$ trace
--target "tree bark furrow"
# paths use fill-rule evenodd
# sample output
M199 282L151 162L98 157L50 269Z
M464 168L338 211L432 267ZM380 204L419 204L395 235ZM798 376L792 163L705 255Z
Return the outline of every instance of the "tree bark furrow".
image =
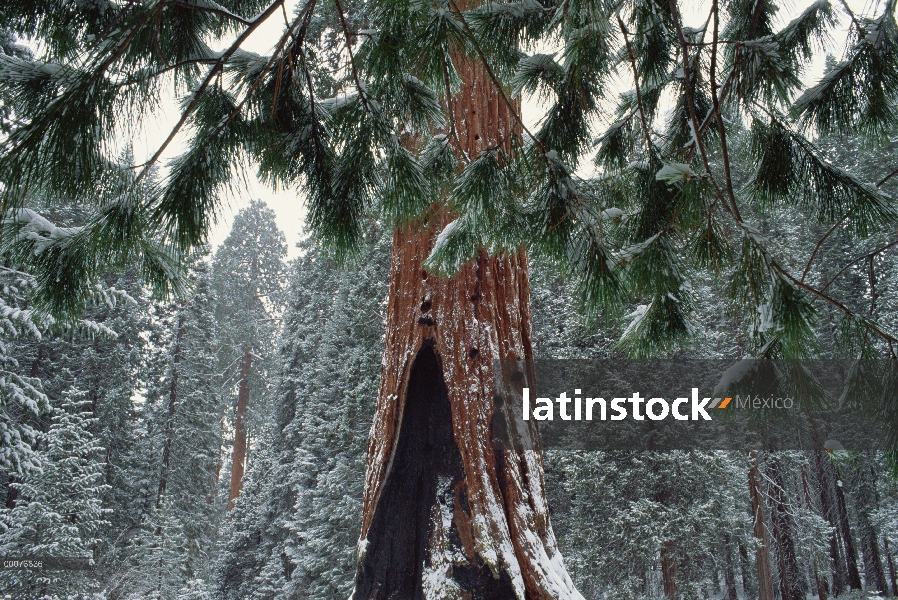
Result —
M433 375L445 386L453 441L464 474L450 485L438 486L416 499L416 519L427 522L414 543L426 539L422 556L426 584L419 581L413 597L442 598L457 591L462 598L493 600L561 600L581 598L564 568L551 527L545 496L542 463L532 425L519 423L510 404L494 401L497 360L530 360L532 351L529 275L526 254L520 250L491 255L484 251L448 280L426 273L422 266L441 230L454 218L436 198L428 219L398 228L394 234L384 354L378 400L370 436L355 599L388 598L399 590L380 558L393 543L389 538L409 514L391 514L399 505L395 494L408 476L407 440L420 427L414 403L422 401L408 381L417 377L416 361L432 349L441 372ZM480 152L500 147L510 155L512 135L519 135L504 100L480 65L461 58L455 65L464 85L450 104L462 152L475 159ZM505 434L519 442L514 447L496 445L493 437L498 422L506 424ZM440 471L435 465L424 465L421 472ZM416 462L434 460L424 453Z

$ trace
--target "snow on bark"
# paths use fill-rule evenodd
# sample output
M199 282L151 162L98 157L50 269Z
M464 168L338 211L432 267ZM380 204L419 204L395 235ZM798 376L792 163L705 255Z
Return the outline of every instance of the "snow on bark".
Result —
M532 356L529 274L526 254L519 252L490 256L485 252L448 280L430 275L421 267L441 230L452 220L452 215L435 203L430 219L398 229L394 236L382 378L369 443L359 561L353 598L386 598L399 588L397 571L419 570L414 598L477 597L558 600L581 599L565 569L550 522L545 496L541 454L528 443L531 430L521 430L509 403L494 402L495 360L529 360ZM403 436L421 436L421 419L412 403L425 401L409 390L418 358L433 349L447 397L452 436L461 468L450 485L441 478L432 497L426 498L429 519L415 539L426 537L423 570L412 550L405 566L394 563L383 567L384 555L396 556L394 533L421 511L419 506L410 514L388 514L389 507L397 507L396 493L409 469L402 463L409 446ZM509 151L515 130L506 105L482 68L463 61L457 68L465 83L453 103L455 123L460 123L457 152L475 156L481 149L501 144ZM520 442L500 448L494 441L493 427L497 417L512 425L508 434ZM431 428L430 437L440 434Z

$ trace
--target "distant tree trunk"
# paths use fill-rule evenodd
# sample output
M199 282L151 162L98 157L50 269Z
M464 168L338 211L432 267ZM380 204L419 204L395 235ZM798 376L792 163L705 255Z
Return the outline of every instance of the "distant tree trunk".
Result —
M877 591L883 596L888 595L888 589L879 549L877 536L873 527L869 522L869 517L862 517L866 522L863 528L862 542L863 546L863 558L865 574L865 579L868 591Z
M848 571L848 584L851 589L858 590L862 590L862 585L859 572L858 563L858 555L850 528L849 520L845 498L842 486L841 478L836 472L837 478L835 488L837 504L839 529L844 543L846 560Z
M832 591L833 595L837 597L845 591L848 579L847 568L839 541L838 509L835 497L835 476L828 455L822 450L816 450L814 464L818 482L820 487L821 507L823 515L832 528L829 543L833 582Z
M178 399L178 380L184 325L184 316L179 312L177 319L177 325L175 345L173 351L171 380L169 389L168 410L166 425L166 431L161 462L160 477L157 493L156 508L160 508L167 488L170 460L171 448L173 441L174 416L176 411Z
M580 597L562 563L547 510L541 453L537 450L517 450L493 444L494 429L506 427L510 438L520 440L536 432L517 428L519 406L494 401L494 360L532 358L530 293L527 257L522 251L491 256L484 252L449 280L428 275L422 265L439 233L452 216L437 207L427 221L400 228L394 233L385 344L379 396L370 436L354 599L363 600L453 597L499 600L563 600ZM474 158L483 149L500 146L510 153L512 136L517 134L509 109L481 66L460 60L457 67L464 84L451 104L460 149ZM531 374L516 383L533 386Z
M252 366L252 352L247 348L241 361L241 367L238 391L238 400L236 408L235 433L233 449L228 509L233 509L236 500L242 489L242 481L246 462L247 442L246 428L244 420L249 401L249 377Z
M662 541L660 552L661 571L662 581L662 589L664 597L670 600L678 600L677 576L678 566L677 549L674 540L669 540ZM661 489L655 494L655 500L662 506L668 506L674 502L670 489L664 484L664 480L662 477Z
M772 578L769 547L765 530L765 511L760 471L758 465L757 452L750 452L753 463L749 470L748 480L753 521L753 534L759 543L756 553L756 564L758 576L758 600L774 600L775 596Z
M820 573L816 558L812 558L811 563L809 566L811 578L815 585L817 590L818 600L828 600L828 592L829 592L827 579ZM804 492L805 507L808 512L814 511L815 507L812 497L807 469L803 465L801 471L803 492Z
M868 591L878 591L883 595L888 595L888 590L876 530L870 519L870 513L878 507L879 501L876 489L876 475L871 461L868 456L862 455L856 458L856 468L854 474L854 494L859 535L862 551L866 587Z
M662 584L664 596L669 600L676 600L679 598L676 579L677 575L677 566L676 549L672 541L667 541L662 545L661 554L661 562Z
M727 600L738 600L738 594L736 586L736 580L734 567L736 560L733 550L733 545L731 536L727 534L724 540L724 548L726 559L723 564L724 578L724 598Z
M889 575L893 596L898 597L898 574L896 574L896 568L893 556L890 551L887 537L883 535L883 547L889 571Z
M744 596L749 597L753 596L755 590L753 581L751 577L751 561L744 544L740 541L738 544L739 557L743 594Z
M813 574L817 590L818 600L828 600L829 588L828 583L825 577L816 569L814 569Z
M799 567L794 545L792 520L787 503L786 492L779 459L773 455L769 469L770 476L771 520L773 537L775 541L779 580L779 588L781 600L804 600L806 596L805 582L803 574Z

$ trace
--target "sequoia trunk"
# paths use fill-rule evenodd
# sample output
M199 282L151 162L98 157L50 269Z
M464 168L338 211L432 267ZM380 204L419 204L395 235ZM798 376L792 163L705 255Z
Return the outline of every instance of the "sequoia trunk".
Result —
M758 600L775 600L772 577L769 546L766 533L766 522L763 492L757 454L753 452L749 454L753 462L749 470L749 485L750 499L753 521L753 534L758 542L756 553L756 565L758 577Z
M660 555L661 556L662 585L664 596L669 600L676 600L680 597L677 588L677 565L676 550L673 541L667 541L663 543Z
M246 428L244 420L249 401L249 377L252 366L252 353L247 349L241 361L240 380L238 386L238 400L236 408L235 433L233 448L231 475L229 493L229 510L233 509L236 500L242 489L242 479L244 474L247 446Z
M360 600L438 598L561 600L580 597L564 567L550 523L545 494L541 454L526 442L515 449L494 443L495 430L502 428L513 439L524 440L534 433L515 426L512 404L494 401L495 360L532 358L529 275L526 254L518 251L491 256L484 252L450 279L429 275L422 265L439 233L452 217L437 206L426 221L398 229L394 234L384 355L378 401L370 436L354 598ZM465 61L457 66L465 85L450 105L457 127L452 142L471 157L486 148L502 146L508 151L515 131L508 107L482 68Z
M786 486L781 472L782 466L778 457L774 455L770 460L769 475L771 483L770 490L770 519L773 538L775 542L779 582L780 600L804 600L806 594L804 574L800 568L795 549L793 534L794 528L791 511L786 494Z

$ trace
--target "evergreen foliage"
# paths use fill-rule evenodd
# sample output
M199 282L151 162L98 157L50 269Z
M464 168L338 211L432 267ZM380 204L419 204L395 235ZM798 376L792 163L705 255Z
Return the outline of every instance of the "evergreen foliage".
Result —
M192 294L190 298L157 315L164 326L156 331L160 338L154 341L160 352L150 366L144 412L147 428L142 452L150 461L151 471L138 531L133 536L129 550L133 564L126 594L157 598L174 598L187 581L207 578L222 510L218 493L218 478L221 467L222 419L224 410L216 376L217 332L209 266L198 261L193 268Z
M5 556L60 558L86 558L94 563L94 550L99 545L111 511L103 506L103 499L108 488L103 482L104 477L102 459L105 450L89 429L98 420L91 413L87 392L71 389L64 394L63 403L52 413L52 424L42 439L44 446L39 452L42 467L40 472L29 472L20 483L14 484L21 500L12 508L3 510L0 517L0 552ZM5 570L0 576L4 590L23 598L54 597L76 593L87 594L97 589L97 582L88 577L50 571L32 573L28 571Z
M267 397L277 366L276 355L273 351L279 332L286 269L283 262L287 251L283 233L276 228L274 213L258 200L236 215L230 235L214 255L212 266L212 285L216 293L215 318L219 331L218 347L219 361L217 369L223 377L222 387L229 390L234 398L234 416L229 415L227 429L234 429L230 499L239 494L240 479L249 436L247 421L264 422L264 406L256 406L257 401Z
M356 538L360 515L366 441L377 388L382 340L383 304L386 294L389 236L379 232L367 238L364 252L353 270L341 270L328 255L306 242L303 255L295 261L279 354L282 364L272 414L247 474L244 491L233 512L234 518L226 535L222 558L219 593L223 598L278 597L342 598L350 593L354 571Z
M212 265L213 286L216 294L215 320L228 337L222 340L224 366L228 366L246 350L256 352L273 345L278 331L279 308L282 302L285 274L283 262L287 252L284 235L276 226L273 212L260 201L256 201L236 215L230 235L215 253Z
M753 330L752 352L774 345L785 356L806 356L820 315L834 310L877 351L888 353L897 338L852 301L814 284L813 253L804 270L758 229L764 212L775 206L808 212L821 225L862 241L896 226L898 215L892 196L824 155L814 136L833 131L883 137L896 126L898 28L891 0L867 16L817 1L787 23L779 19L777 3L713 2L701 27L686 27L678 4L638 0L619 4L512 1L460 8L453 0L426 6L404 2L355 6L314 0L300 3L267 57L243 50L244 41L267 17L283 12L283 0L266 3L233 0L221 4L103 3L70 13L12 1L1 16L10 35L36 36L46 43L42 55L3 54L0 82L15 114L0 163L4 208L30 232L13 246L33 250L36 236L49 239L34 272L47 273L63 260L65 282L40 276L49 304L73 310L97 271L91 253L143 260L143 274L158 285L173 279L172 254L201 246L227 190L237 185L232 165L254 164L269 183L301 187L306 196L312 233L342 257L358 252L367 217L376 216L396 225L425 215L442 189L454 216L429 259L430 268L449 275L483 249L524 247L551 260L573 281L587 315L612 313L636 297L641 303L620 344L636 357L675 349L695 333L695 304L689 286L706 271L728 269L733 299ZM546 110L534 133L518 121L503 144L469 157L456 152L450 103L459 82L455 57L480 62L515 115L514 93L536 93ZM148 117L171 84L183 96L181 118L165 143L134 176L109 156L114 138ZM77 233L47 228L21 210L28 190L73 197L100 196L99 212ZM850 30L846 54L813 86L802 78L841 22ZM162 180L136 195L172 139L188 135L186 151L170 161ZM734 165L739 144L752 147L752 167L741 182ZM609 113L612 76L634 84ZM597 150L598 175L584 180L576 171ZM594 142L595 124L603 118L615 121ZM553 55L537 52L549 39L560 49ZM207 39L220 39L225 49L213 52Z

